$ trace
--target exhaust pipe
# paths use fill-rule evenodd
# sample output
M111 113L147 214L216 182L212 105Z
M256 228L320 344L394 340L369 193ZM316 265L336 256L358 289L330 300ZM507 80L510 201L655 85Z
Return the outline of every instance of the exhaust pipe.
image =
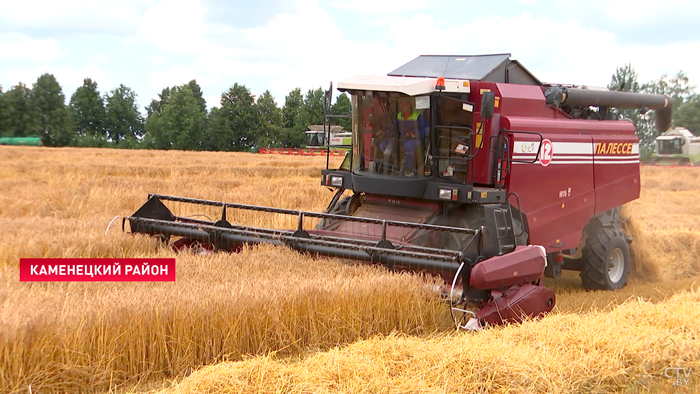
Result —
M614 91L605 91L571 88L557 86L548 88L545 93L547 104L559 106L564 105L575 107L588 106L626 108L631 109L656 110L656 129L660 132L666 131L671 125L673 99L665 95L637 93Z

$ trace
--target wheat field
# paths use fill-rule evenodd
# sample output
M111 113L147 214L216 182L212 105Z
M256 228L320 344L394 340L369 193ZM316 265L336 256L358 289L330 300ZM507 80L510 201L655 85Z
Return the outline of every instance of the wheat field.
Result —
M667 366L700 367L700 301L697 288L700 271L700 171L689 169L642 168L642 198L625 206L636 264L628 287L616 292L590 292L582 290L576 272L546 282L558 295L556 311L543 320L474 334L452 332L448 309L419 277L388 272L380 268L345 264L339 260L307 257L281 247L266 246L247 249L238 254L176 254L149 237L122 233L119 220L105 233L108 224L116 216L129 216L153 193L316 211L324 210L333 193L320 185L320 170L325 167L325 157L291 157L236 153L129 151L99 149L0 147L0 331L0 392L60 392L125 392L155 389L170 392L596 392L633 390L661 391L674 389L662 372ZM177 257L176 283L19 283L19 257L147 257ZM239 214L236 219L259 225L283 228L295 225L295 221ZM221 213L213 209L177 214L216 217Z

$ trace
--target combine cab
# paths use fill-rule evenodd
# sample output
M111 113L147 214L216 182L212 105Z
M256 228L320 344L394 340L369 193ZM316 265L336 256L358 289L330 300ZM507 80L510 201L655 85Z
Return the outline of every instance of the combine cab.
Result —
M652 156L651 165L668 166L700 166L700 138L693 135L689 130L675 126L656 138L655 152Z
M543 286L544 276L558 277L562 269L580 270L584 286L593 289L616 289L625 286L629 269L629 238L621 229L620 206L639 197L639 143L632 123L618 120L609 110L613 107L657 109L658 128L667 129L671 103L666 96L589 90L568 86L543 85L517 61L505 54L478 56L420 56L386 76L357 76L341 82L337 89L352 95L352 147L340 169L323 169L321 184L336 191L325 212L317 213L160 195L154 195L128 219L132 231L161 237L177 248L194 247L213 250L238 251L246 244L268 243L288 246L299 251L381 264L390 269L420 272L442 277L455 322L459 328L476 328L537 317L550 311L555 303L555 292ZM203 220L173 215L172 204L220 209L221 220ZM267 214L280 219L263 221Z

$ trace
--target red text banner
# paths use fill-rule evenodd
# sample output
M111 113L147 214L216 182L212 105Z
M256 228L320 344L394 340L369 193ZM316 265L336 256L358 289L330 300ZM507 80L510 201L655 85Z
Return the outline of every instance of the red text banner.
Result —
M175 258L74 258L20 258L20 281L37 281L42 282L57 281L175 281Z

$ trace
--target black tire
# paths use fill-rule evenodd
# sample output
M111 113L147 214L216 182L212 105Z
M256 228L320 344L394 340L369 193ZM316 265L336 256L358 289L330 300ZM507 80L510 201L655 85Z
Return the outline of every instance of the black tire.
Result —
M582 266L580 274L584 288L594 290L615 290L626 286L630 268L630 256L629 247L623 234L614 228L605 227L598 230L589 237L583 250L582 261Z
M338 215L344 215L348 216L352 214L357 207L352 205L356 203L357 199L353 200L355 195L350 196L346 196L339 200L336 204L328 213ZM322 229L338 221L331 219L322 219L321 222L316 225L316 229Z

